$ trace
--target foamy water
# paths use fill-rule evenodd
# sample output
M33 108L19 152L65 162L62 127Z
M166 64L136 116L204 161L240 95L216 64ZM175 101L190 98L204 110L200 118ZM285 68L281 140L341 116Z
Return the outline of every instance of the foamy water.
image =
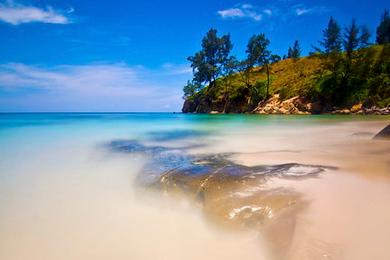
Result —
M390 196L390 143L385 141L372 141L372 136L390 122L388 117L308 117L226 116L151 114L46 114L21 115L0 115L0 259L51 259L272 259L279 256L290 259L390 259L390 253L386 250L390 240L390 210L388 203ZM105 145L115 140L136 140L152 146L179 147L188 146L188 155L231 153L234 161L247 166L296 163L337 167L337 170L328 171L312 178L296 180L272 177L265 184L267 189L283 187L301 195L303 207L294 217L294 228L285 228L284 220L269 227L273 234L289 237L289 245L281 247L268 230L250 229L230 229L211 220L209 214L183 197L167 197L158 192L151 192L133 181L144 171L150 157L112 151ZM265 209L245 205L229 211L232 219L246 211L256 213ZM259 191L257 186L229 194L230 198L243 198ZM288 171L292 178L314 170L305 166L295 166Z

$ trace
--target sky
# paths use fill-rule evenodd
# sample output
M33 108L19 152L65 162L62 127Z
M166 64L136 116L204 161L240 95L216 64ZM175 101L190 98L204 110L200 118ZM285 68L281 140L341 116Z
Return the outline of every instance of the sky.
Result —
M217 29L220 34L230 33L234 47L232 53L239 58L244 58L246 43L252 34L265 33L271 42L270 49L281 57L295 40L300 40L304 55L311 51L311 45L317 45L331 15L344 27L355 17L358 23L369 27L374 42L375 29L385 8L390 8L390 2L382 0L345 0L269 0L247 1L223 0L200 0L196 1L170 0L93 1L89 0L0 0L0 112L167 112L180 111L183 102L182 87L191 77L191 69L186 58L200 49L200 42L205 33L212 27Z

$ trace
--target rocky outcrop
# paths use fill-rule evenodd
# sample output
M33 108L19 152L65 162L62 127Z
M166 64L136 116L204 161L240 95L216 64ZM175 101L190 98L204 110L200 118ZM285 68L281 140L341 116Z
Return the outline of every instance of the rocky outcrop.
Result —
M272 97L266 101L260 102L258 106L253 111L254 113L263 114L286 114L284 115L292 114L296 114L300 115L311 114L312 108L312 104L306 102L298 96L285 100L281 100L278 94L277 94Z
M390 115L390 107L380 108L375 107L367 108L363 107L362 104L358 104L353 106L349 109L337 109L331 112L331 114L335 114L348 115L352 114L359 115Z
M221 113L225 110L226 113L244 113L267 114L292 115L326 114L345 115L390 115L390 107L382 108L375 107L367 108L361 102L350 107L342 107L344 108L333 107L328 104L324 104L320 102L312 102L303 97L297 96L284 100L282 100L278 93L267 100L259 102L259 104L253 109L249 108L247 100L239 103L230 103L226 106L222 101L213 101L207 98L196 97L190 100L188 98L184 103L182 111L184 113L204 113L217 114Z

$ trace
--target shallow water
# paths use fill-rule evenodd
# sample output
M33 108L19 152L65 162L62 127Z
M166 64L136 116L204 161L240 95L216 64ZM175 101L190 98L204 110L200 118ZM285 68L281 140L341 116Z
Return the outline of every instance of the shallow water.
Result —
M371 140L373 136L390 122L390 117L306 116L287 116L146 114L0 114L0 259L200 259L390 259L387 246L390 242L390 142L381 140Z

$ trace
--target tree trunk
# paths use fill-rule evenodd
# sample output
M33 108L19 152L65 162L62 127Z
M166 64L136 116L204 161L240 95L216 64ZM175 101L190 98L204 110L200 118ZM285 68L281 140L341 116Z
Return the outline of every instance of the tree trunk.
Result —
M270 79L269 66L270 65L266 64L267 80L267 87L266 96L266 100L268 99L269 95L269 91Z

